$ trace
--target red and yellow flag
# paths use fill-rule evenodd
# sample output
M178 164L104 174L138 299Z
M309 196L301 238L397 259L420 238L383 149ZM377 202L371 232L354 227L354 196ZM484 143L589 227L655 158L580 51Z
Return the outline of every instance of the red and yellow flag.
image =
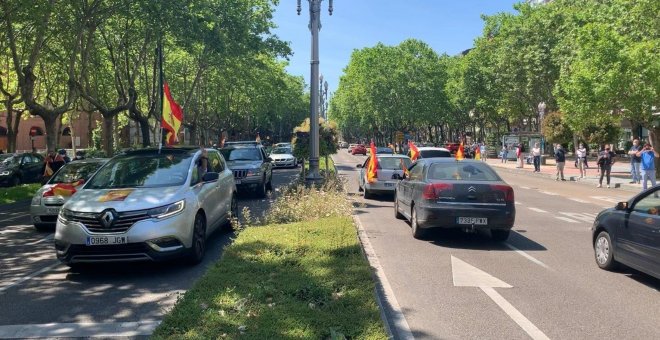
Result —
M455 155L456 160L463 160L464 158L464 149L463 142L461 142L457 151Z
M376 148L374 142L372 141L370 145L371 156L367 167L367 181L368 183L372 183L377 181L377 175L378 161L376 153Z
M181 107L173 100L168 84L164 82L164 92L162 110L162 120L161 125L163 129L167 131L166 142L167 146L176 144L178 140L177 136L183 120L183 113Z
M419 156L419 151L417 147L415 146L414 142L410 141L409 140L410 157L412 161L415 161Z
M403 171L403 174L407 177L409 177L409 172L407 167L403 159L404 158L400 158L400 164Z
M475 155L474 159L477 160L481 160L481 156L480 147L479 145L476 145L475 150Z
M52 196L58 196L67 197L71 196L77 192L76 187L80 186L80 185L84 184L84 180L80 180L72 183L59 183L50 188L50 190L45 193L43 197Z

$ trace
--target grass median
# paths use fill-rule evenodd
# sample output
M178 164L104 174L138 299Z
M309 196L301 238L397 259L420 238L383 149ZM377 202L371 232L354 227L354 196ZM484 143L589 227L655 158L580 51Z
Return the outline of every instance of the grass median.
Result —
M249 227L242 231L234 242L224 250L223 257L187 292L154 333L153 338L180 339L233 338L258 339L296 339L300 338L321 339L387 339L375 298L370 266L362 254L355 227L350 216L350 206L343 193L331 188L311 189L299 186L290 189L277 199L264 225ZM320 204L333 209L319 207L313 212L311 206ZM297 213L305 211L310 213L303 215Z
M0 188L0 204L6 204L13 203L21 201L30 200L38 189L43 185L36 183L34 184L25 184L13 187L5 188Z

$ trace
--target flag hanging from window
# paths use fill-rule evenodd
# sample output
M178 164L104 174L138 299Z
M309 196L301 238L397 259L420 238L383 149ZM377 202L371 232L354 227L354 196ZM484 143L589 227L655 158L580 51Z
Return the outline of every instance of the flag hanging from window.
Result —
M477 160L481 160L481 157L480 146L477 144L475 148L475 154L474 159Z
M166 133L166 143L168 146L176 144L178 141L178 132L181 126L183 119L183 113L181 107L173 100L168 84L164 82L162 113L162 119L161 126Z
M457 151L455 155L456 160L463 160L464 158L464 148L462 140Z
M378 160L376 156L376 148L374 142L372 141L370 145L370 150L371 154L367 169L367 181L368 183L372 183L377 181L377 176Z
M410 141L409 140L410 157L412 161L415 161L419 156L419 151L417 147L415 146L414 142Z

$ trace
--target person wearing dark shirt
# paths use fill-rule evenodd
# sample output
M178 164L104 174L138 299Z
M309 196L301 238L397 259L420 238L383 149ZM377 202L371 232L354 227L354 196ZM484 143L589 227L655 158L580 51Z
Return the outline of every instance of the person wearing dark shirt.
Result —
M636 155L638 151L642 150L642 147L638 144L640 144L638 139L634 139L633 144L630 149L628 153L630 157L631 163L631 169L632 179L631 184L637 184L641 183L640 167L641 165L641 158Z
M598 164L600 171L600 176L599 183L597 186L598 188L602 187L603 176L606 176L607 182L607 188L610 188L610 178L612 165L614 162L614 158L615 154L611 150L609 145L605 145L604 150L600 152L598 159Z
M564 175L565 159L565 151L562 147L561 144L557 144L555 150L555 159L557 172L556 173L556 180L558 181L560 180L565 181Z

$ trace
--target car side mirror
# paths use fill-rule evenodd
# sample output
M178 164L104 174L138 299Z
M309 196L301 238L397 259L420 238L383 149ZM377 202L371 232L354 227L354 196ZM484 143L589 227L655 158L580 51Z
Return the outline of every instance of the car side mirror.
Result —
M615 207L615 210L621 210L619 211L627 210L628 208L628 202L618 202Z
M205 173L202 179L202 180L204 183L217 181L219 178L219 173L215 172L208 172L206 173Z
M356 168L362 168L362 164L358 164L357 163Z

